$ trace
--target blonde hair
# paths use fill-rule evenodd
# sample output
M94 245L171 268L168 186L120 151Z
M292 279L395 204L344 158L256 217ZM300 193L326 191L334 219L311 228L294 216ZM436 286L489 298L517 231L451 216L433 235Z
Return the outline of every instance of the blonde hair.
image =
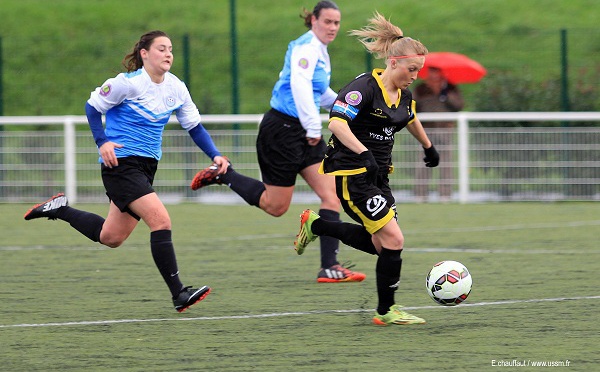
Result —
M380 59L386 59L393 56L399 56L426 55L428 52L427 48L419 41L408 37L404 37L403 32L400 28L394 25L382 15L378 12L375 12L374 16L368 20L369 24L361 29L349 31L350 35L357 36L359 41L363 44L369 53Z

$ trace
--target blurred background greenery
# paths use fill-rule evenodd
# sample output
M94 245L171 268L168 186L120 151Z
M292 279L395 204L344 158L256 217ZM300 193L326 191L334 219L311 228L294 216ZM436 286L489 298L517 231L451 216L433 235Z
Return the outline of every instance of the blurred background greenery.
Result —
M172 71L187 83L202 114L261 113L268 109L271 90L281 68L288 42L307 31L299 17L303 7L312 10L317 0L252 0L207 1L189 0L162 1L72 0L5 0L2 4L2 20L0 24L2 100L0 114L7 115L82 115L84 103L93 89L123 70L120 61L144 32L155 29L165 30L171 36L174 46L175 62ZM381 12L409 36L419 39L432 51L452 51L466 54L486 67L489 73L480 83L461 86L467 101L466 111L595 111L600 109L600 28L598 22L600 3L596 0L464 0L460 1L432 0L413 1L383 0L364 2L337 0L342 13L342 26L338 37L329 47L333 68L331 88L338 89L355 76L374 67L381 67L381 61L371 59L356 39L347 35L348 30L363 27L375 10ZM230 21L236 19L234 31ZM237 35L232 45L232 34Z

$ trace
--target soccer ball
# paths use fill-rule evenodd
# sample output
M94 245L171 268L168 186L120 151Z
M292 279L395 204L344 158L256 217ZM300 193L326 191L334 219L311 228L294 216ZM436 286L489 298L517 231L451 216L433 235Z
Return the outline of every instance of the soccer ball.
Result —
M455 261L441 261L433 266L426 278L426 283L427 293L436 303L447 306L453 306L462 303L468 296L471 291L472 285L472 278L467 268L459 262Z

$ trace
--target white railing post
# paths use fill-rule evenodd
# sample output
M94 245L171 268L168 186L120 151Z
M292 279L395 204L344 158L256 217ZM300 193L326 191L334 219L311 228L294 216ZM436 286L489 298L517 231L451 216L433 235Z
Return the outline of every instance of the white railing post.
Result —
M64 143L65 147L64 151L65 175L65 193L71 203L75 204L77 201L77 192L76 169L76 144L74 118L67 116L64 119Z
M458 158L459 202L463 204L469 202L469 135L468 120L465 113L458 113Z

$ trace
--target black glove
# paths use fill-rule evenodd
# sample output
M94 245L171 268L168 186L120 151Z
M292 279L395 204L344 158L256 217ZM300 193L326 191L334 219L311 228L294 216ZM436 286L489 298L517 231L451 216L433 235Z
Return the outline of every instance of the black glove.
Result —
M439 153L437 151L433 145L432 146L426 149L424 148L425 157L423 159L425 163L426 167L434 167L438 166L440 159Z
M369 180L374 184L376 181L379 168L375 159L371 151L367 150L359 154L359 158L362 164L366 169L366 176L367 180Z

